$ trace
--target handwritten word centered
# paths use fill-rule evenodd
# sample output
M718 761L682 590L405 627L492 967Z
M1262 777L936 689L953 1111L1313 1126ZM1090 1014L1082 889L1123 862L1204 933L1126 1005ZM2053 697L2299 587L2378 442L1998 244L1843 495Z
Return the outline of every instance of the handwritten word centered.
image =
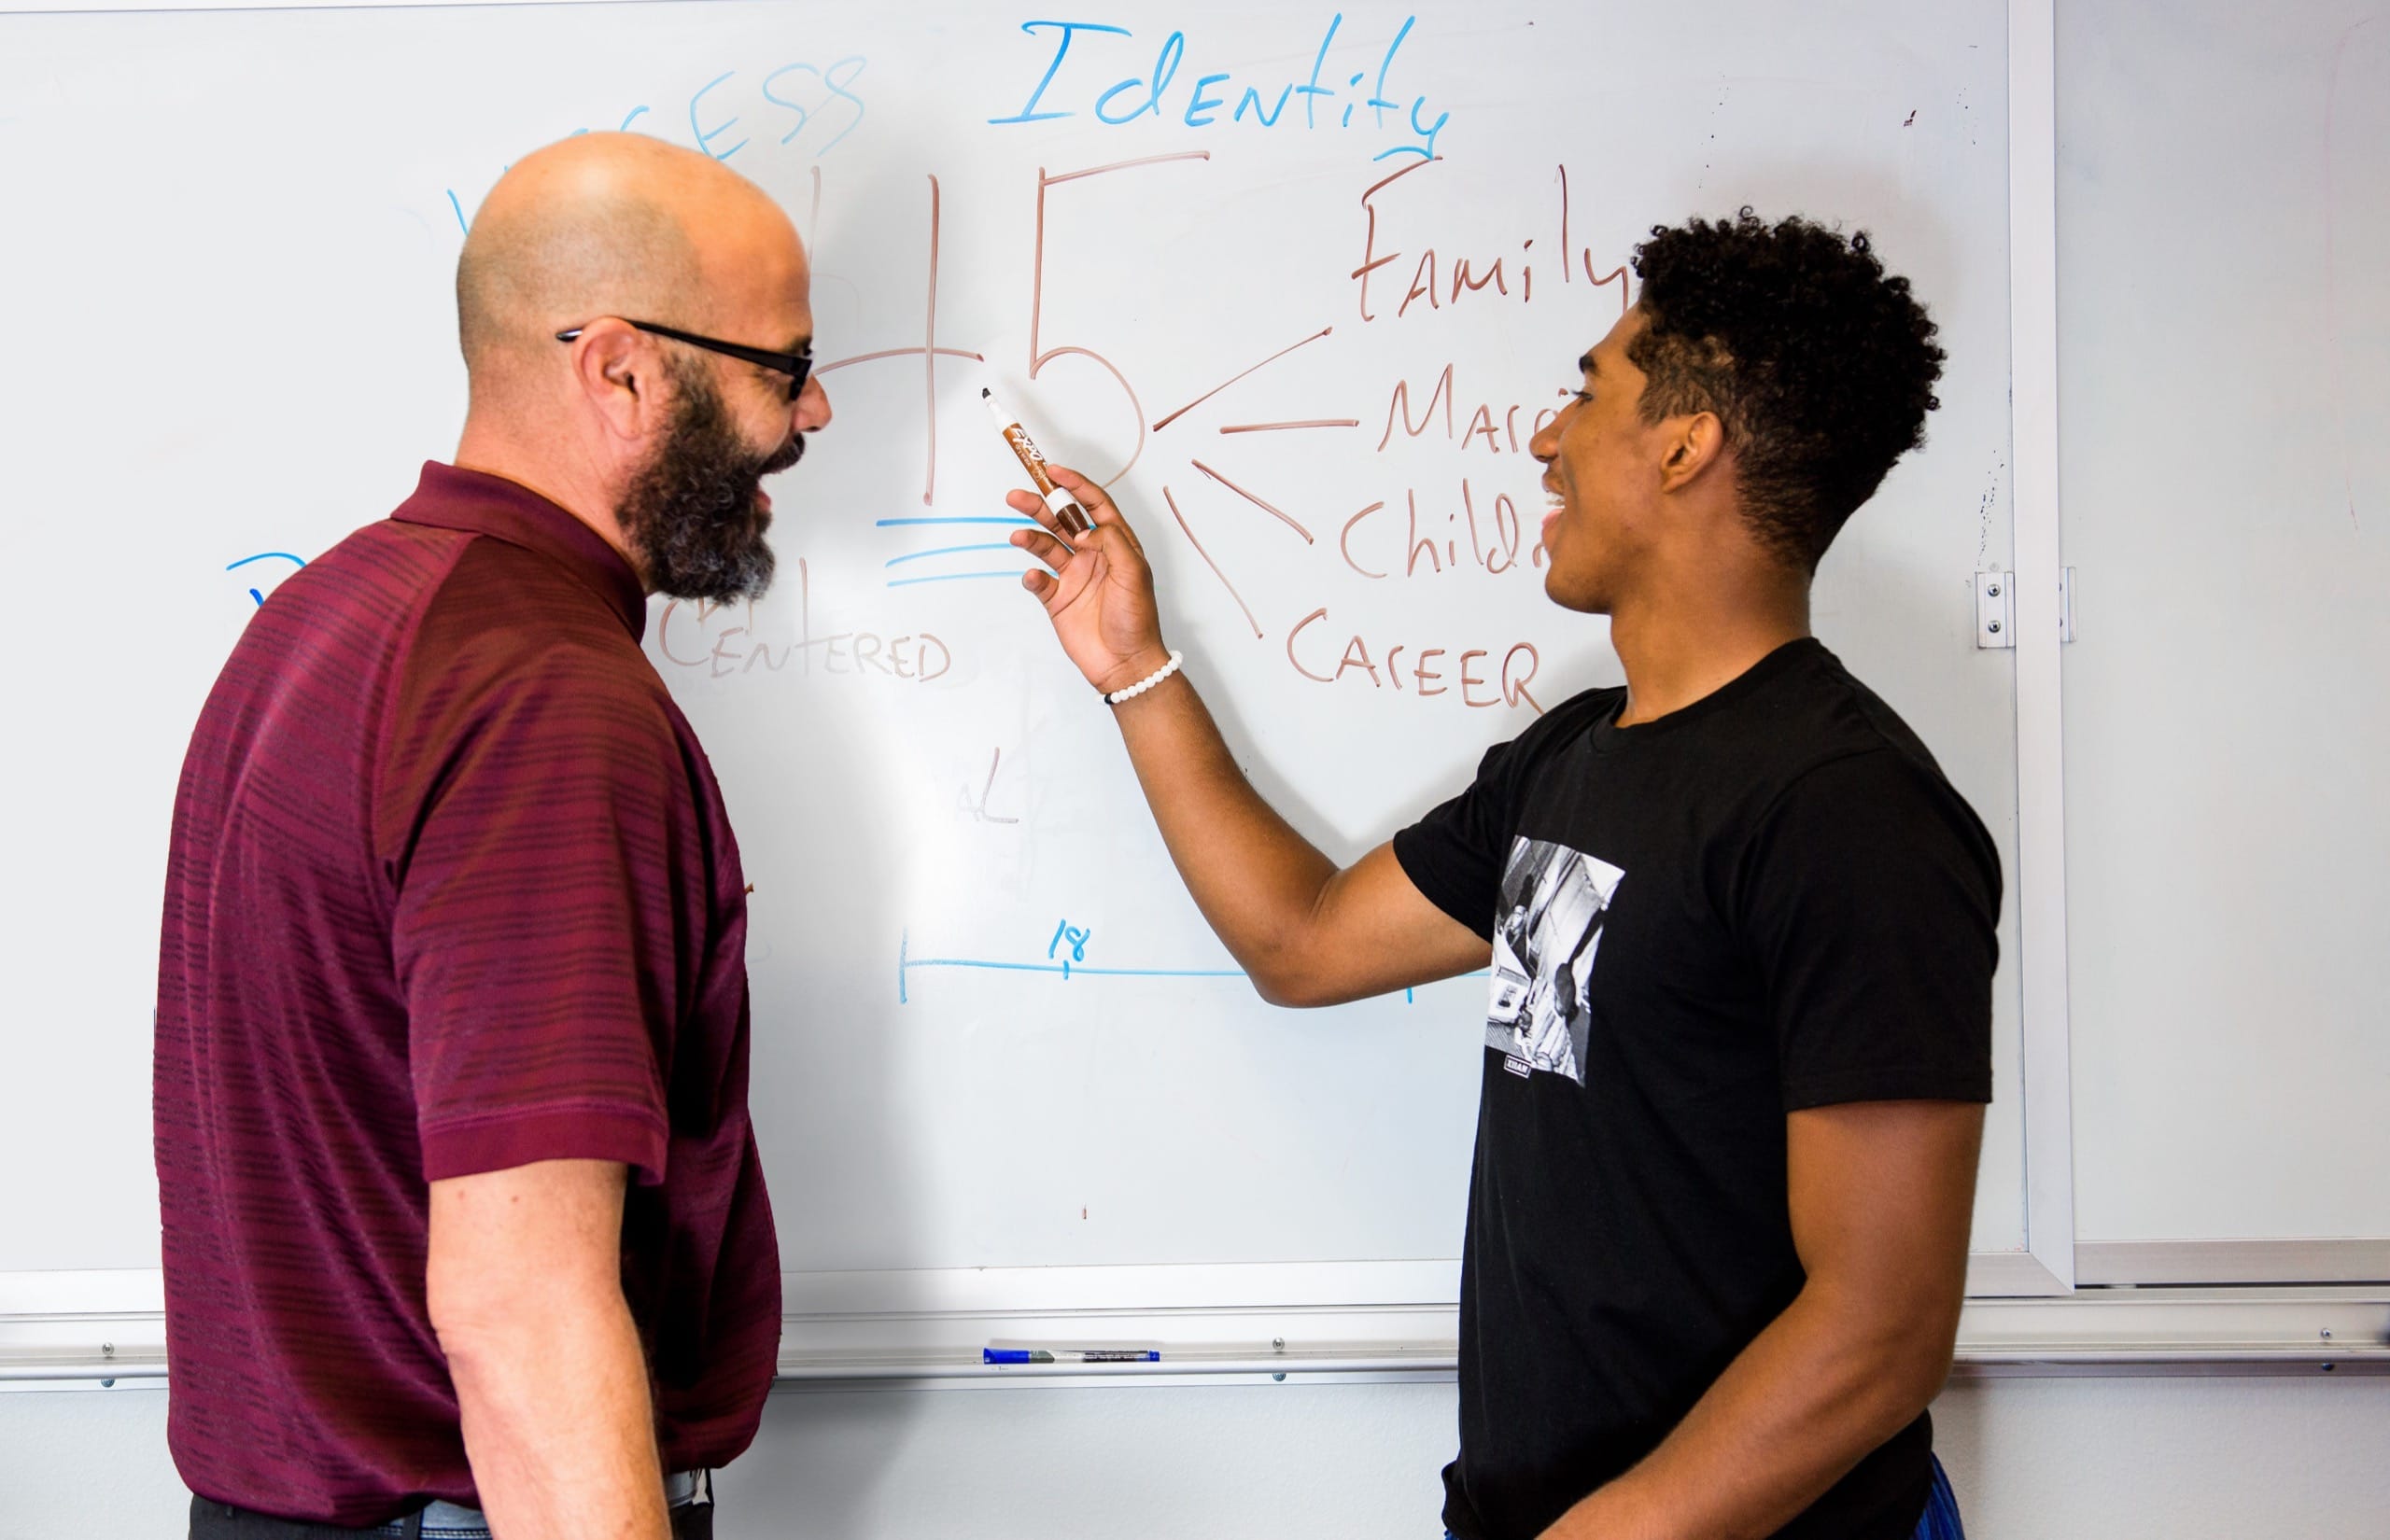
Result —
M755 630L752 600L740 607L675 599L666 606L654 629L651 645L663 663L682 670L703 669L707 677L718 679L753 674L760 665L767 675L790 669L799 678L810 678L818 670L831 676L870 676L922 683L939 679L952 667L952 652L941 639L926 631L890 637L859 629L819 635L812 632L808 567L801 557L797 563L799 635L775 648ZM734 616L746 623L716 628L714 621Z
M1320 83L1343 18L1341 11L1330 19L1305 82L1286 81L1271 96L1268 85L1241 84L1232 73L1202 74L1182 99L1173 95L1188 49L1185 32L1171 31L1143 73L1118 78L1093 96L1089 109L1105 126L1123 127L1150 115L1159 121L1174 112L1183 127L1201 130L1220 122L1223 111L1231 125L1251 119L1258 129L1275 128L1294 97L1302 97L1302 127L1317 129L1323 106L1333 112L1339 95L1349 97L1332 121L1337 128L1350 130L1357 111L1369 113L1368 128L1385 133L1388 113L1395 114L1395 132L1407 128L1417 140L1398 142L1377 152L1372 161L1416 155L1422 162L1435 158L1437 138L1451 118L1448 110L1425 122L1426 96L1415 96L1408 108L1386 95L1388 75L1417 18L1407 17L1379 60L1372 88L1362 92L1368 71L1352 73L1343 86ZM993 125L1024 124L1075 116L1076 108L1045 106L1077 37L1133 39L1132 29L1104 23L1041 20L1022 22L1021 31L1033 36L1043 30L1054 34L1054 49L1044 72L1018 113L986 119ZM1091 43L1110 58L1121 57L1125 43ZM1070 100L1068 84L1056 95Z

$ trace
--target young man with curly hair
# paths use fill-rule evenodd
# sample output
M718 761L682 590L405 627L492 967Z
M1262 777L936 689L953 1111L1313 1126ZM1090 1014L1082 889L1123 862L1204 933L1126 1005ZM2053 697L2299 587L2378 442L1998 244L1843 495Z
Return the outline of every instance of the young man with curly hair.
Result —
M1819 557L1900 455L1918 444L1943 357L1932 321L1866 244L1801 219L1768 223L1742 217L1657 231L1638 251L1638 303L1580 360L1576 397L1532 444L1554 504L1543 524L1547 594L1568 609L1608 615L1627 685L1581 693L1486 755L1471 786L1343 871L1311 847L1252 791L1160 635L1148 567L1132 531L1098 486L1057 468L1098 527L1066 546L1033 497L1011 500L1048 525L1014 539L1053 569L1025 578L1085 678L1116 698L1117 721L1171 853L1206 917L1270 1001L1304 1006L1344 1001L1489 966L1494 975L1461 1294L1460 1453L1445 1472L1445 1525L1464 1540L1787 1537L1888 1540L1957 1533L1924 1410L1947 1375L1961 1306L1989 1053L2000 874L1992 841L1912 732L1809 634L1808 588Z

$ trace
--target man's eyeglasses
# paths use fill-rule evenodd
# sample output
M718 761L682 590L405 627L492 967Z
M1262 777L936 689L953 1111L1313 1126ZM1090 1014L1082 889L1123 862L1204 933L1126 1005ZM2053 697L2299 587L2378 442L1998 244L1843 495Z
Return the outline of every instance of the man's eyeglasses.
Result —
M793 404L801 394L814 362L809 350L794 353L774 352L699 335L659 324L625 318L626 324L634 329L724 355L787 375L789 379L787 398ZM567 343L575 342L584 329L578 327L555 333L556 341Z

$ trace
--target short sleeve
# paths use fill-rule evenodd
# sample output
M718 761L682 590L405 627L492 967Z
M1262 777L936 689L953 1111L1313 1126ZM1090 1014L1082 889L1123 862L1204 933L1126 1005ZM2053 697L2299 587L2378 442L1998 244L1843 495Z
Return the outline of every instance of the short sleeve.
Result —
M704 936L703 871L689 872L691 791L672 725L653 695L624 677L618 660L568 646L554 649L490 685L456 721L417 816L393 920L394 965L409 1015L409 1048L425 1173L432 1181L561 1157L624 1161L643 1183L662 1181L669 1127L666 1102L672 1026L691 991Z
M1565 742L1615 700L1615 690L1588 692L1568 700L1538 721L1517 738L1496 746L1483 754L1471 785L1396 834L1391 843L1398 863L1420 892L1450 917L1482 937L1491 938L1502 873L1533 770L1550 748Z
M1890 747L1840 759L1808 771L1781 795L1764 818L1746 867L1741 909L1764 978L1778 1041L1786 1111L1852 1101L1914 1099L1990 1100L1990 1012L2002 881L1995 849L1975 815L1930 764Z

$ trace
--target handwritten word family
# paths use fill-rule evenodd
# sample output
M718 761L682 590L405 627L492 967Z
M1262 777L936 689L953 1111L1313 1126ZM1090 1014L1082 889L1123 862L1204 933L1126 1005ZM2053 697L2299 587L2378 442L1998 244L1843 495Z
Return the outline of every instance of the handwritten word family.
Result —
M1357 287L1358 314L1363 323L1403 318L1416 307L1423 315L1469 301L1532 303L1535 296L1534 236L1525 238L1516 251L1491 256L1447 250L1441 260L1434 245L1388 249L1381 243L1380 212L1408 215L1404 192L1394 189L1428 163L1417 161L1370 187L1360 196L1365 217L1361 261L1349 275ZM1588 246L1571 245L1568 169L1557 166L1557 249L1545 248L1546 294L1555 287L1548 274L1556 265L1561 287L1583 284L1599 290L1614 284L1622 315L1629 308L1628 270L1623 262L1603 269ZM1409 282L1399 283L1408 263Z
M1186 33L1173 30L1147 57L1132 29L1097 22L1038 20L1022 22L1021 31L1053 45L1043 72L1018 112L987 119L993 125L1027 124L1076 116L1081 102L1100 123L1121 128L1147 118L1192 130L1244 124L1262 131L1277 128L1300 97L1301 128L1366 129L1396 139L1371 157L1380 161L1413 155L1422 163L1437 157L1437 140L1451 118L1447 110L1427 120L1427 96L1415 94L1407 105L1387 93L1398 58L1416 21L1407 17L1370 68L1344 74L1343 63L1331 69L1329 61L1344 20L1340 12L1329 21L1306 78L1250 82L1230 72L1197 73L1187 64L1189 46Z

